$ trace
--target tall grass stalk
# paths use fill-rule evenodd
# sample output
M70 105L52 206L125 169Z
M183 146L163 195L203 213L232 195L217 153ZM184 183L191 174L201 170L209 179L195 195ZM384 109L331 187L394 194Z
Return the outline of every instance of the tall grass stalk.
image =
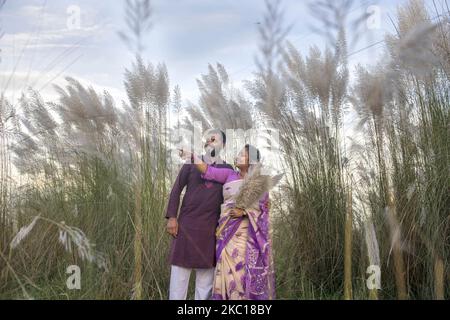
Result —
M344 298L347 300L351 300L353 295L352 290L352 227L353 223L352 198L351 190L349 189L347 199L347 206L345 222L344 257Z

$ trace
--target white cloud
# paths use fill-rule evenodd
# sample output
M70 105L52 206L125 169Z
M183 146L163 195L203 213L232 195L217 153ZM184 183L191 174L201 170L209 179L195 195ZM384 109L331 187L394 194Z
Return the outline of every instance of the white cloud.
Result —
M23 33L5 33L1 39L2 45L2 56L5 57L11 55L19 50L23 50L45 48L62 48L71 47L80 40L87 39L94 35L98 36L102 29L98 24L93 26L72 30L65 29L51 30L44 30L39 32L29 33L21 32ZM86 46L86 45L77 44L77 47Z
M64 88L67 84L64 77L68 76L63 74L60 75L56 72L49 73L44 76L39 70L32 70L29 72L16 72L12 75L8 72L0 72L0 82L3 86L8 81L10 81L10 86L3 92L6 98L11 101L16 101L21 95L25 91L33 85L33 89L37 90L46 101L53 102L57 102L59 97L54 89L54 84ZM70 75L75 79L80 82L83 86L92 87L97 93L102 94L105 90L113 97L117 105L121 105L122 100L126 101L127 97L124 89L105 85L102 81L98 82L92 79L104 79L106 82L108 75L106 74L90 74L82 76Z
M64 25L66 20L60 15L51 13L47 11L45 6L25 5L18 10L17 15L27 20L28 22L35 23L43 28L56 28L60 27L60 28Z

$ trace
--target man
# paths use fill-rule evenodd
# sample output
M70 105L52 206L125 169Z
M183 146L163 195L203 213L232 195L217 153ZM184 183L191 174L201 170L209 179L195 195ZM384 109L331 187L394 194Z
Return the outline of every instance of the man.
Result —
M220 214L220 207L223 202L222 189L222 184L214 182L203 180L200 173L193 163L186 163L182 167L175 182L170 195L166 216L168 220L167 231L174 237L171 248L170 257L171 270L169 300L186 300L190 275L192 270L196 271L195 300L204 300L209 299L211 295L214 276L215 258L215 231ZM213 130L209 132L205 147L206 153L203 157L204 162L216 167L232 167L224 162L220 157L220 152L224 147L226 143L225 133L219 130ZM177 216L181 192L187 187L180 210Z

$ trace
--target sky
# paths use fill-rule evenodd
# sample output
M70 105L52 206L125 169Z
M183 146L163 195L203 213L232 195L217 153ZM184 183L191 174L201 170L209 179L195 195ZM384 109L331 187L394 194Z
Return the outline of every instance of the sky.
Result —
M55 100L57 96L52 84L65 85L64 76L70 76L100 91L106 90L119 101L126 98L123 82L124 68L129 68L133 60L133 54L118 36L118 32L124 29L124 1L100 0L7 0L0 14L0 23L3 35L0 41L0 88L10 100L18 99L22 91L28 87L38 90L46 100ZM198 99L196 80L203 73L207 72L208 63L220 62L225 66L235 86L240 87L243 79L250 79L255 69L255 57L258 51L258 36L257 25L262 19L265 7L264 0L153 0L153 27L145 36L143 56L145 60L154 64L163 62L167 65L171 86L180 85L183 101L189 100L196 103ZM372 20L363 25L362 38L349 51L350 66L373 63L383 50L383 39L386 32L392 32L392 23L388 17L395 17L396 7L406 1L378 0L355 0L350 13L355 17L369 11L376 13ZM317 24L308 6L309 0L283 0L282 5L285 12L285 23L293 26L287 38L305 55L311 45L325 46L326 41L310 27ZM353 30L349 29L350 38Z

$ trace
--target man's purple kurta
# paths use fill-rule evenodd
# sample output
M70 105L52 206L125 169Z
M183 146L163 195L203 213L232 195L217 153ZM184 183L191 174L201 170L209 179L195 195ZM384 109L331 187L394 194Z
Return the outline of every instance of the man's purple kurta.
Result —
M178 233L177 238L173 239L170 254L170 264L187 268L211 268L215 266L215 232L220 214L220 207L223 202L222 188L223 184L216 182L203 180L200 173L193 164L184 164L181 169L172 189L169 200L166 216L166 218L177 217L177 214L180 201L180 196L184 187L187 187L182 203L178 217ZM233 168L229 165L224 163L222 164L212 164L212 166L220 168Z

